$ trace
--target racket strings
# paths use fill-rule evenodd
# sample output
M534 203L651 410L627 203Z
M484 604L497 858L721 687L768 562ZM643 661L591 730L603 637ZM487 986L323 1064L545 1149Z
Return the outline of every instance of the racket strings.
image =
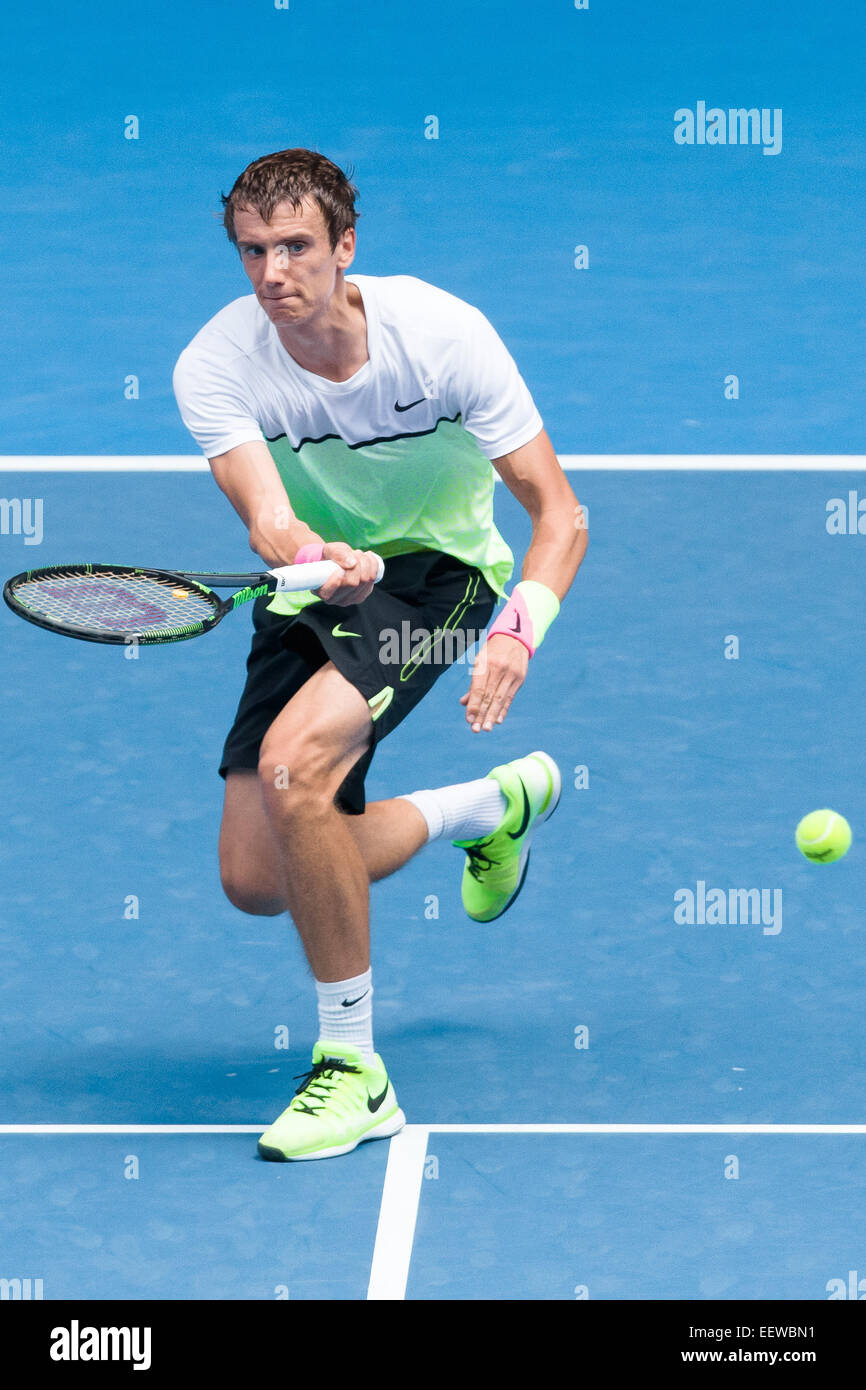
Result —
M30 612L48 622L106 633L161 631L206 621L212 617L219 599L172 578L104 569L90 574L59 569L24 581L15 588L15 599Z

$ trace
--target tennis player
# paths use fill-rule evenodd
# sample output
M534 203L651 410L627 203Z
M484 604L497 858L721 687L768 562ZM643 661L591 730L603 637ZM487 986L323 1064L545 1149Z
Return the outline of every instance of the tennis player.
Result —
M248 531L250 546L269 567L325 557L341 569L320 591L258 599L246 683L219 768L226 784L219 859L224 890L235 907L255 915L291 914L315 978L320 1024L310 1069L289 1106L260 1137L261 1157L280 1161L329 1157L397 1132L406 1121L373 1040L368 885L395 872L430 841L446 836L465 852L462 893L465 910L474 921L490 922L505 912L522 888L533 831L556 809L561 777L552 757L536 751L468 781L366 804L364 782L377 743L401 722L449 665L486 627L513 571L514 557L493 522L494 468L530 515L533 531L521 574L476 659L461 704L473 733L489 732L502 723L584 554L587 539L581 513L515 362L481 311L415 276L347 275L356 250L356 188L336 165L319 153L294 148L258 159L242 173L224 202L224 224L254 291L219 310L180 355L173 379L181 415ZM385 559L385 577L374 587L378 555ZM447 760L450 734L437 730Z

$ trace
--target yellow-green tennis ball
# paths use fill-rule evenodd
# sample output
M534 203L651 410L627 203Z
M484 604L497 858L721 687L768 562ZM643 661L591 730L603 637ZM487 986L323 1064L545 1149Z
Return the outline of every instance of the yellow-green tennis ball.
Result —
M829 809L820 809L806 815L799 823L796 830L796 843L802 854L812 862L824 864L833 862L843 857L851 846L852 833L846 818Z

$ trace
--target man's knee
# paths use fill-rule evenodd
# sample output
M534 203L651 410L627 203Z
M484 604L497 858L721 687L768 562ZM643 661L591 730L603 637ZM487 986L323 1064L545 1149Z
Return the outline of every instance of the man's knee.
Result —
M287 735L284 729L278 738L264 738L258 764L259 781L268 809L286 819L301 815L307 817L328 813L333 807L334 797L349 768L363 750L347 752L323 731L306 731Z
M285 895L281 877L278 848L273 839L254 771L231 770L227 777L224 809L219 839L219 864L222 887L229 901L240 910L252 915L273 916L286 910Z
M238 872L237 866L224 863L221 866L221 882L223 890L230 903L242 912L256 916L277 916L286 911L287 907L282 895L274 886L266 885L242 872Z
M274 811L281 815L300 814L304 808L312 812L320 802L325 803L326 797L323 788L327 781L328 765L299 749L290 749L283 746L263 746L258 765L258 777L266 805L272 815Z

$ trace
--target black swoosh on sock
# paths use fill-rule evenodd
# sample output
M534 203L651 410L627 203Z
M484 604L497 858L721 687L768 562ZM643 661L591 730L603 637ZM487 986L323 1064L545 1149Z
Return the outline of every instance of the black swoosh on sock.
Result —
M349 1007L361 1001L369 993L369 989L355 999L349 1000L344 999L341 1003L341 1007Z

